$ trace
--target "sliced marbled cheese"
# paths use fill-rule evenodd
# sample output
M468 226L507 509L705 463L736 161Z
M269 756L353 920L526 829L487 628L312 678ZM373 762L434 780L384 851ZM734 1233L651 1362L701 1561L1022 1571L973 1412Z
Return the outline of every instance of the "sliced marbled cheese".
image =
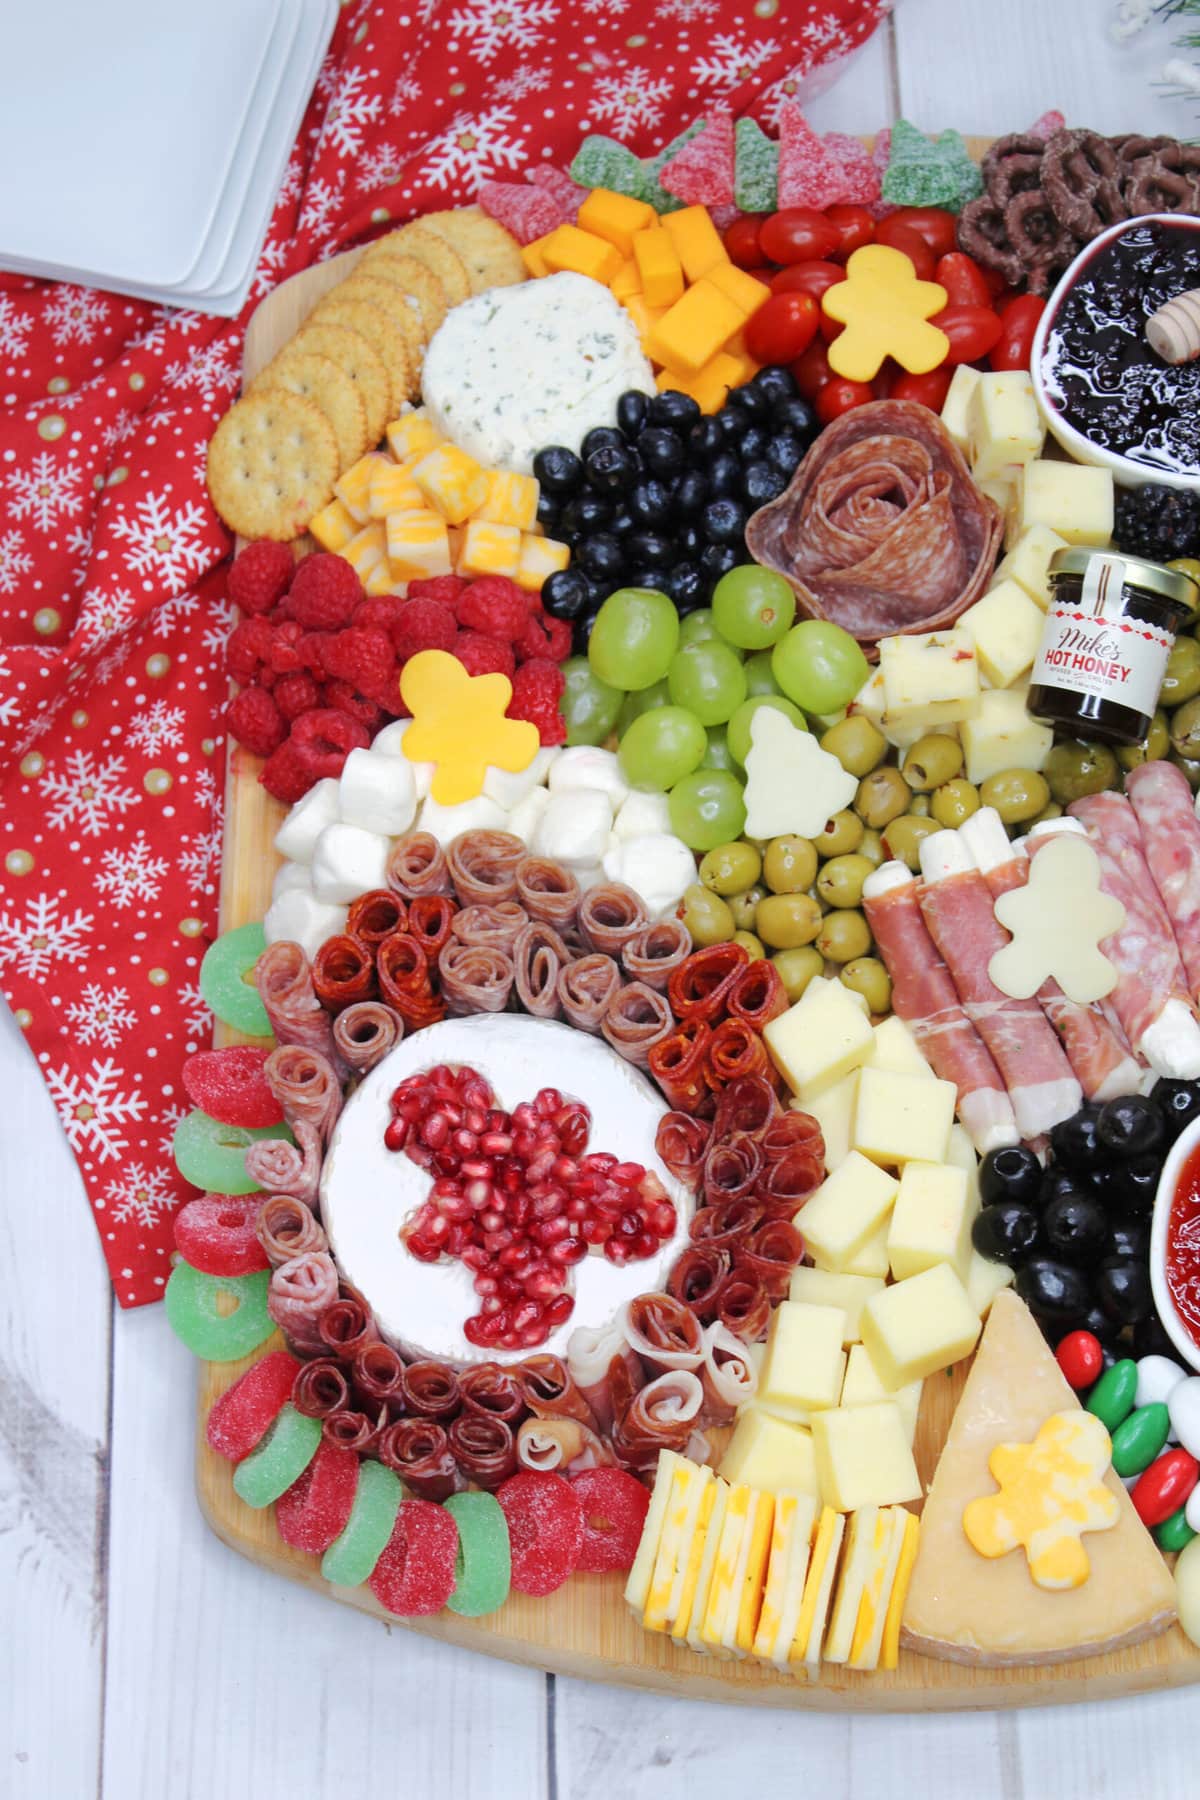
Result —
M657 1553L676 1468L684 1460L675 1451L663 1450L659 1455L651 1498L635 1558L623 1594L627 1603L639 1616L643 1611Z
M826 1505L822 1512L808 1570L803 1598L789 1660L792 1665L804 1663L811 1678L816 1678L819 1672L825 1632L847 1517Z

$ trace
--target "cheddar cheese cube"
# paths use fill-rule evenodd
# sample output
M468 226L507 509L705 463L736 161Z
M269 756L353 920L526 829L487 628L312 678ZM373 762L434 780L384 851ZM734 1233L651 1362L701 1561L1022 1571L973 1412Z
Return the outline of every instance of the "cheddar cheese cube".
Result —
M373 471L369 496L369 514L372 519L385 519L390 513L424 508L426 499L412 477L412 459L404 462L382 463Z
M564 223L540 240L542 258L549 272L571 271L593 279L605 285L616 275L626 252L610 241L576 225Z
M743 319L749 318L770 296L771 290L767 285L748 272L726 260L711 268L707 273L707 279L733 303L743 315ZM680 215L666 215L674 218Z
M649 203L608 189L594 188L583 200L577 216L578 225L584 232L592 234L618 249L622 258L633 257L632 241L635 234L656 223L656 213Z
M994 688L1007 688L1031 669L1039 647L1044 621L1042 611L1015 579L999 582L959 617L958 626L972 634L981 671Z
M360 531L360 523L336 497L310 520L308 530L322 548L330 552L338 552Z
M466 525L456 554L455 573L468 578L489 575L514 579L519 566L522 535L516 526L472 519Z
M803 1208L803 1235L807 1249L826 1269L836 1272L844 1270L846 1265L888 1219L899 1187L898 1181L853 1149L843 1162L812 1195Z
M846 986L819 977L810 982L800 999L785 1013L768 1024L762 1035L773 1060L801 1102L838 1082L867 1060L874 1044L869 1019Z
M535 279L542 278L551 272L546 264L543 251L545 237L533 241L521 247L521 258L528 275Z
M386 522L387 555L393 574L399 581L452 573L451 545L445 520L428 509L407 511L390 515Z
M882 1401L852 1407L832 1409L814 1416L813 1437L818 1478L824 1503L844 1512L853 1512L862 1507L898 1504L921 1497L922 1489L899 1406L893 1401Z
M673 245L688 281L696 282L719 267L733 267L707 208L702 205L693 205L663 215L661 222Z
M849 1346L859 1340L861 1311L866 1301L883 1287L883 1280L803 1266L794 1269L790 1281L788 1299L821 1307L832 1307L842 1309L844 1316L843 1344Z
M848 1352L847 1366L839 1405L843 1408L886 1400L893 1401L899 1406L910 1446L913 1442L918 1420L923 1381L916 1380L893 1392L884 1385L864 1345L860 1343L851 1346Z
M684 292L683 269L670 237L658 224L634 234L632 242L642 293L648 306L670 308Z
M422 407L405 412L385 428L389 448L399 462L425 455L445 440Z
M623 302L624 308L635 325L643 351L649 355L649 346L652 335L659 322L665 315L665 309L651 308L639 292L625 298Z
M641 279L636 259L631 257L624 261L610 283L610 290L615 298L623 302L629 297L642 292Z
M718 1467L718 1474L732 1483L744 1483L755 1489L777 1495L784 1492L818 1494L810 1431L767 1414L753 1404L741 1414Z
M969 1250L972 1219L965 1171L948 1165L909 1161L902 1170L899 1189L890 1220L888 1246L891 1271L895 1280L902 1280L943 1262L965 1271Z
M941 1263L909 1279L892 1284L866 1302L861 1321L863 1343L885 1387L893 1391L946 1368L970 1352L979 1334L980 1322L961 1281L949 1263Z
M676 371L695 374L723 348L742 326L745 316L710 279L703 278L688 289L657 323L650 337L649 353L653 359Z
M379 521L373 521L364 526L349 543L343 546L339 554L354 567L365 586L370 577L387 556L387 542L384 527Z
M842 1308L788 1300L781 1303L772 1316L759 1392L760 1403L807 1411L835 1406L840 1394L845 1365L843 1342L845 1335L845 1315Z
M529 592L538 593L548 575L567 568L570 558L570 547L564 543L547 537L527 533L522 536L519 561L515 577L518 586Z
M874 1163L901 1165L913 1159L938 1164L945 1159L956 1100L954 1083L867 1066L861 1070L852 1139L855 1150Z
M706 414L718 411L724 404L730 389L739 385L748 378L738 360L727 352L721 352L692 376L663 369L657 377L656 384L659 391L676 391L689 394Z
M486 496L474 515L476 519L515 527L522 532L532 531L537 521L539 483L533 476L490 469L484 473Z
M366 525L370 517L369 508L371 482L375 468L388 465L389 459L380 452L370 452L341 474L333 487L334 496L340 500L353 519L361 526Z
M450 524L459 525L474 514L487 498L487 485L483 470L473 458L453 444L442 444L431 451L413 466L412 477L428 504Z

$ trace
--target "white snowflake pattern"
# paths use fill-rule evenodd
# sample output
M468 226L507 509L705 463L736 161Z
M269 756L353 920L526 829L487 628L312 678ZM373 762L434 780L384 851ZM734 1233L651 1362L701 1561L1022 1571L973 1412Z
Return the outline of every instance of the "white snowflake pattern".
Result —
M50 325L55 344L60 347L75 342L85 345L90 343L108 316L108 301L93 289L60 283L53 298L43 309L43 315Z
M206 405L215 404L237 387L240 377L236 364L226 343L221 339L215 339L208 344L191 352L181 361L172 364L166 369L165 379L168 384L196 390Z
M520 101L529 95L543 90L550 85L551 77L548 68L520 65L508 75L495 84L495 94L498 99ZM623 10L625 0L621 0Z
M499 168L510 170L518 168L528 155L524 144L506 130L515 122L514 110L508 106L493 106L478 114L463 113L456 116L447 130L430 140L423 153L429 181L436 187L450 187L463 180L475 183L487 178Z
M398 149L387 145L382 145L359 158L357 168L359 191L366 193L382 187L390 186L402 177L404 165L404 158Z
M185 1104L179 1104L172 1106L159 1108L156 1115L158 1123L163 1129L163 1133L158 1142L158 1149L164 1155L172 1155L174 1147L174 1131L181 1119L185 1117L191 1109Z
M137 1087L122 1092L122 1072L112 1058L94 1058L89 1070L79 1074L67 1064L47 1072L46 1081L70 1145L77 1152L90 1152L101 1162L116 1161L129 1145L125 1130L142 1119L147 1103Z
M236 622L236 610L232 603L225 599L220 599L210 603L207 624L202 640L204 650L216 661L222 661L227 640Z
M138 621L134 626L118 633L105 647L105 653L96 664L94 676L97 687L101 686L124 668L131 654L144 635Z
M277 275L287 261L289 246L285 240L281 239L264 244L251 288L251 296L256 299L265 296L275 286Z
M75 630L81 639L80 648L86 652L95 649L123 630L132 622L138 602L135 596L127 590L120 588L108 591L98 587L84 591Z
M191 1033L202 1036L211 1032L213 1025L213 1014L196 983L180 985L178 992L179 999L183 1009L185 1028Z
M708 54L697 59L692 68L693 77L703 84L728 88L749 79L783 47L777 40L769 39L753 42L731 33L717 33L708 41Z
M130 566L139 574L157 576L165 582L180 583L203 568L209 558L209 551L200 534L205 525L204 509L198 502L190 501L173 510L165 494L151 493L136 502L134 517L125 511L113 521L112 534L127 545Z
M718 11L717 0L664 0L658 9L660 17L677 19L684 23L706 20L715 16Z
M96 757L91 752L79 750L68 754L63 772L48 770L42 781L42 793L57 803L47 811L47 823L54 828L76 824L84 836L100 837L111 827L112 815L124 813L140 802L141 796L132 789L121 785L126 763L121 756Z
M320 237L340 209L344 195L346 179L346 171L339 169L333 182L320 178L313 181L306 191L298 225L298 230Z
M162 1169L149 1170L140 1162L129 1163L121 1176L108 1184L104 1198L115 1223L133 1222L147 1230L155 1224L160 1214L168 1210L174 1202L175 1195L167 1173Z
M94 916L77 909L69 913L62 910L60 899L47 894L40 894L30 900L23 916L0 913L0 968L14 963L18 974L38 980L46 976L55 962L75 964L86 958L88 947L84 940L94 925Z
M33 557L23 549L24 539L23 534L14 529L0 535L0 593L11 593L16 590L22 577L30 572L33 566Z
M582 0L582 10L588 14L615 17L621 15L627 10L628 0Z
M140 712L126 734L126 742L133 748L143 751L150 757L156 757L163 748L173 748L182 744L185 715L183 708L170 706L165 700L154 701Z
M129 997L126 988L116 987L107 990L97 983L88 983L80 992L78 1000L72 1001L65 1009L76 1039L83 1044L97 1042L104 1048L115 1048L121 1040L121 1035L136 1023L136 1013L128 1004Z
M304 159L302 153L294 152L289 161L276 198L276 209L298 198L303 186L305 169Z
M446 27L451 33L468 39L472 58L485 65L506 50L529 50L538 43L544 28L555 20L559 10L556 0L472 0L469 4L451 13Z
M412 74L402 74L396 81L389 103L389 114L394 117L403 117L409 105L421 97L421 84Z
M139 832L127 849L116 846L106 849L101 858L101 872L94 878L97 891L109 896L112 906L120 912L137 901L150 902L157 898L161 888L161 882L169 867L167 859L153 856L150 843L143 832Z
M82 478L80 469L67 463L57 463L52 453L46 451L38 453L27 471L18 471L9 475L10 511L16 519L28 518L36 529L46 532L53 531L60 513L72 514L78 511L84 498L76 491Z
M211 892L213 884L210 879L219 864L222 842L222 831L219 819L208 831L183 836L181 848L176 860L178 869L194 892Z
M101 444L105 451L110 453L117 449L127 438L135 421L135 414L127 409L119 409L101 433Z
M156 617L160 634L168 633L181 619L189 618L196 610L200 601L196 594L185 591L158 607Z
M662 102L670 95L670 81L653 79L647 70L632 66L620 75L601 79L596 82L595 112L600 117L612 122L615 132L626 133L655 125L662 116Z
M86 575L92 549L93 535L89 525L72 528L67 534L66 545L68 552L75 560L72 570L72 581L77 584L82 583Z
M5 295L0 295L0 353L18 358L26 354L29 348L28 339L34 320L19 313L13 300Z
M839 54L848 54L854 46L853 37L836 13L828 12L819 19L810 20L801 27L800 34L811 52Z
M328 140L342 157L357 156L362 147L365 130L380 117L383 104L381 96L362 92L368 78L362 69L348 68L340 71L333 86L323 124L322 141Z

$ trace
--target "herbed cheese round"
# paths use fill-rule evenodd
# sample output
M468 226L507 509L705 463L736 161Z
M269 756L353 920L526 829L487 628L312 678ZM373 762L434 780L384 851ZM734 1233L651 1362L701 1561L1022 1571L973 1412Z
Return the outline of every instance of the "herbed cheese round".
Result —
M656 391L652 368L642 351L634 323L607 289L585 276L564 272L514 286L489 290L453 308L431 340L424 361L423 400L438 430L487 467L531 474L534 452L548 444L563 444L577 451L589 429L613 423L617 398L624 390Z

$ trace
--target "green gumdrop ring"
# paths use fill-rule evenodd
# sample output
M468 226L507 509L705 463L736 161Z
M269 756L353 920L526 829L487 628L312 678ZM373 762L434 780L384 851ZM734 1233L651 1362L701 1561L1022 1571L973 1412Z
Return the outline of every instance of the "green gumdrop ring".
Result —
M236 1466L233 1479L234 1489L245 1503L256 1509L262 1509L276 1501L304 1472L315 1455L321 1441L322 1431L320 1421L299 1413L289 1401L283 1407L257 1447Z
M267 946L262 922L254 921L224 933L209 947L201 963L199 982L202 997L218 1019L248 1036L269 1038L272 1034L270 1021L255 986L245 978Z
M178 1121L173 1138L173 1153L178 1169L187 1181L206 1192L239 1195L260 1191L259 1186L245 1171L245 1151L253 1143L266 1137L295 1142L290 1128L284 1124L261 1127L246 1127L223 1124L196 1108Z
M495 1612L508 1597L511 1580L511 1554L508 1530L503 1511L493 1494L485 1492L464 1492L450 1496L443 1504L453 1517L459 1533L454 1589L446 1604L450 1610L468 1618Z
M399 1478L391 1469L373 1459L363 1459L350 1515L345 1527L322 1557L321 1574L333 1585L354 1588L364 1583L372 1573L392 1534L403 1492Z
M165 1309L169 1325L190 1351L201 1359L214 1362L233 1362L251 1353L269 1338L275 1328L266 1308L271 1270L264 1270L241 1276L214 1276L200 1272L185 1262L179 1262L171 1273L165 1292ZM237 1300L236 1310L223 1315L217 1304L222 1295Z

